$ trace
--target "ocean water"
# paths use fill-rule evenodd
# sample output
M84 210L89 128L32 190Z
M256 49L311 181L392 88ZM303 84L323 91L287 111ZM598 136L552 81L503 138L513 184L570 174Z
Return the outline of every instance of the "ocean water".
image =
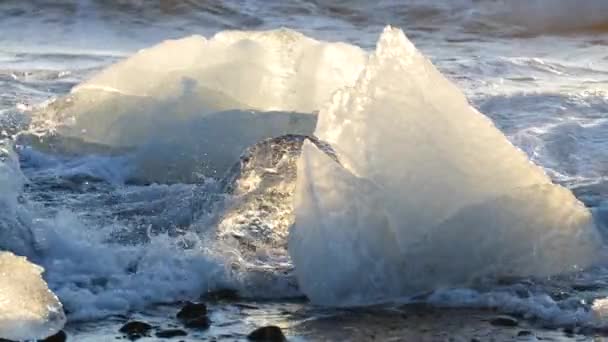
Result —
M0 7L0 250L15 253L44 268L44 280L64 306L68 332L81 340L115 340L117 327L128 318L142 318L163 326L181 301L225 288L234 289L251 308L212 303L214 327L193 338L237 340L258 325L279 324L295 339L336 339L322 321L348 307L373 304L390 311L405 304L421 303L437 310L489 310L516 315L535 327L607 329L608 263L603 254L608 222L608 5L603 1L530 0L336 1L266 1L6 0ZM258 141L283 134L314 134L335 148L336 158L307 142L296 172L275 160L271 171L264 167L275 151L262 145L239 163L239 156ZM32 311L45 329L59 329L63 317ZM13 307L0 301L0 333L10 321ZM554 182L560 186L512 192L514 188ZM459 92L493 123L468 108ZM392 38L385 25L404 31ZM295 210L297 235L289 236Z

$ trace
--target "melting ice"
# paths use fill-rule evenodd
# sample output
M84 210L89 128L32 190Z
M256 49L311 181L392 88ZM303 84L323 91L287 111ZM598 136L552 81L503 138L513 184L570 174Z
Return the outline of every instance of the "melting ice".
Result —
M9 252L0 252L0 338L13 340L40 339L57 333L63 326L66 320L62 305L57 298L48 288L41 276L43 269L36 265L28 262L26 258L17 256Z
M486 277L546 275L576 270L589 265L595 260L599 241L590 213L568 190L551 182L542 169L530 162L524 153L514 147L489 119L471 107L462 92L442 75L412 44L399 29L387 28L379 39L376 49L354 86L338 91L329 105L320 112L315 135L334 146L342 165L337 163L308 142L299 161L295 201L296 221L289 240L289 247L301 288L316 303L334 305L358 304L379 301L438 288L471 284Z
M133 56L104 70L88 81L74 88L70 95L57 101L34 116L32 129L44 132L52 131L62 138L52 147L68 153L82 153L85 147L98 146L108 149L136 149L135 166L139 179L146 181L191 181L196 173L211 176L220 175L235 163L243 149L261 140L286 134L312 134L316 120L315 112L339 88L354 82L365 61L366 55L362 49L349 44L320 42L289 29L259 32L222 31L210 39L198 36L164 42L154 47L142 50Z

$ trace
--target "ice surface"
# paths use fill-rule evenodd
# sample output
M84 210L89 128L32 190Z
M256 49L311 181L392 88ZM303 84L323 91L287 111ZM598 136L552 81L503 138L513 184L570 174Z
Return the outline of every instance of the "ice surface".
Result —
M175 149L194 147L192 152L210 143L204 139L213 125L214 136L222 136L224 144L234 139L235 144L221 147L241 152L246 147L260 140L285 134L309 134L313 130L315 117L302 118L320 109L335 90L353 83L368 57L362 49L348 44L317 41L294 31L284 29L271 31L253 32L223 31L208 39L198 36L164 42L154 47L142 50L133 56L104 70L86 82L75 87L69 96L58 100L35 114L31 127L39 133L53 132L64 137L82 140L82 144L72 144L72 152L79 152L80 145L97 144L110 147L129 148L152 146L154 150L163 149L174 155ZM213 160L206 169L221 173L225 170ZM238 140L243 135L254 136L255 140ZM162 161L170 154L162 153L156 159ZM238 158L226 163L230 167ZM210 153L208 149L199 154ZM143 158L154 157L154 153ZM139 167L149 169L145 164Z
M344 43L320 42L292 30L282 29L271 31L222 31L210 39L198 36L164 42L152 48L142 50L132 57L103 71L88 81L74 89L74 93L90 90L102 90L110 94L115 93L140 97L152 97L158 99L183 96L185 89L199 95L199 99L215 110L242 108L308 112L319 109L336 89L355 80L365 60L365 54L360 48Z
M469 284L484 277L546 275L574 270L589 265L594 259L598 244L590 213L568 190L553 184L541 169L529 161L524 153L514 147L489 119L470 106L462 92L448 80L411 44L399 29L386 28L375 51L354 87L337 92L329 106L320 112L315 135L335 147L343 168L309 144L305 146L299 164L296 192L296 223L290 237L289 246L302 289L314 302L331 305L357 304L412 294L441 287Z
M66 320L62 306L58 299L48 288L41 276L43 269L36 265L28 262L26 258L17 256L8 252L0 252L0 338L13 340L40 339L57 333L63 326Z

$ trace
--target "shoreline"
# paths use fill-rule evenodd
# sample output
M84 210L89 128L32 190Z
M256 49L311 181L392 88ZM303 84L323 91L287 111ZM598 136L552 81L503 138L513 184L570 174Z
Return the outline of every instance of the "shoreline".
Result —
M496 311L460 308L439 308L426 305L406 305L390 308L384 307L349 309L319 308L304 302L221 301L207 303L211 323L208 329L186 328L175 316L180 309L179 305L164 305L142 312L137 312L127 316L114 316L101 321L68 323L65 329L69 340L84 341L110 341L130 338L119 331L126 322L133 321L145 322L152 327L147 336L130 340L144 341L162 341L166 340L191 341L248 341L247 336L256 329L267 326L279 326L289 341L540 341L596 341L605 337L596 331L586 330L545 328L540 324L500 313ZM165 339L155 336L159 331L180 330L188 335Z

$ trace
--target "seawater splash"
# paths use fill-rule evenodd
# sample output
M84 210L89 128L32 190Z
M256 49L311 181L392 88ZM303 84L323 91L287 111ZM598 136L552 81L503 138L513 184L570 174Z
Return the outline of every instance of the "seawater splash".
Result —
M27 261L26 257L20 257L8 252L0 252L0 338L15 340L41 339L57 333L65 324L66 320L62 305L57 298L48 288L41 276L44 269Z
M45 147L72 153L81 153L85 147L100 146L110 150L134 149L136 169L143 181L172 181L191 182L196 172L206 176L220 176L235 163L243 150L257 141L286 134L311 134L316 121L315 113L335 90L354 82L368 55L361 49L349 44L317 41L294 31L284 29L258 32L222 31L210 39L198 36L164 42L152 48L142 50L133 56L104 70L86 82L75 87L69 95L56 101L33 115L30 131L48 140L48 133L61 137Z
M490 120L470 106L462 92L442 75L407 39L401 30L387 27L379 39L377 47L355 85L338 92L328 106L320 112L315 135L332 145L340 158L341 166L309 143L305 143L299 163L295 200L296 220L289 238L289 248L301 288L314 302L326 305L351 305L382 301L443 287L468 285L488 277L515 276L541 276L578 270L596 261L600 242L589 211L567 189L553 184L541 169L529 161L524 153L514 147Z
M31 229L32 225L32 219L29 209L22 201L21 192L26 179L20 169L20 164L17 155L11 145L11 141L4 140L0 142L0 250L10 250L21 255L31 256L35 255L35 243Z

